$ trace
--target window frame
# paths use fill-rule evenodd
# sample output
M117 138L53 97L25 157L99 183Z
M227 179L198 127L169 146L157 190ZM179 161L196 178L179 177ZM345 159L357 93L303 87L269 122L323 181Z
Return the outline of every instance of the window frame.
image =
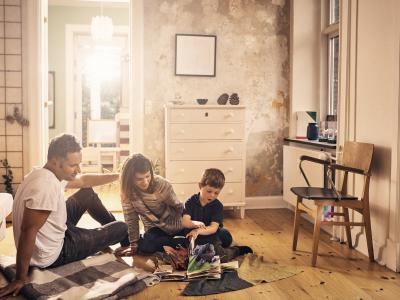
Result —
M338 16L338 20L334 23L329 24L333 14L334 6L331 6L331 2L336 0L326 0L322 2L321 9L321 31L322 35L321 56L321 62L322 66L321 71L321 116L325 116L335 114L336 116L338 112L339 90L339 68L337 70L337 85L336 108L333 108L334 104L333 94L332 90L334 86L332 71L333 59L331 51L331 41L333 42L335 37L339 39L338 49L340 49L340 42L339 29L340 15ZM338 65L339 67L340 53L338 51ZM338 4L340 5L340 0ZM339 10L340 13L340 6Z

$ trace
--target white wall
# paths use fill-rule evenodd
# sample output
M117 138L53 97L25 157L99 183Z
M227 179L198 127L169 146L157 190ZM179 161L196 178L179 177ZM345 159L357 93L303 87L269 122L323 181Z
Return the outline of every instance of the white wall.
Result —
M342 41L341 50L341 80L339 134L341 145L346 140L374 143L375 147L370 194L370 201L375 257L382 264L386 265L392 269L398 270L399 262L399 232L398 225L399 209L398 188L399 178L398 158L399 128L399 37L400 2L396 0L377 1L373 0L343 0L341 32ZM354 228L352 232L356 235L357 249L367 254L364 232L358 228ZM354 188L358 191L360 183L356 182Z
M291 86L291 93L290 98L291 102L290 115L290 130L289 134L291 137L295 136L296 124L295 112L310 110L319 112L320 71L320 66L321 28L321 0L292 0L291 5Z

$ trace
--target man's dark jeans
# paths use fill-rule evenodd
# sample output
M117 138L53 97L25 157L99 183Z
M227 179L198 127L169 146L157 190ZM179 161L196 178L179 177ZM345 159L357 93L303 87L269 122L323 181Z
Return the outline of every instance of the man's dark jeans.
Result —
M65 235L63 247L58 258L50 267L55 267L83 259L100 251L105 249L109 246L120 242L122 246L129 246L127 226L125 222L117 221L113 215L105 208L98 196L91 188L85 188L80 190L68 198L66 202L67 214L67 228ZM88 212L91 217L103 226L93 229L87 229L76 227L77 223L85 212Z

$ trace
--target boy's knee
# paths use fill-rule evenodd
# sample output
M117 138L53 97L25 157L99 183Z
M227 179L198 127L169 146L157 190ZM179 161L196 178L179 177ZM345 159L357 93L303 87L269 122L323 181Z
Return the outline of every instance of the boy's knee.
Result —
M222 246L223 247L225 248L230 246L231 245L233 240L232 236L229 231L223 228L221 228L218 235L220 240L221 240Z

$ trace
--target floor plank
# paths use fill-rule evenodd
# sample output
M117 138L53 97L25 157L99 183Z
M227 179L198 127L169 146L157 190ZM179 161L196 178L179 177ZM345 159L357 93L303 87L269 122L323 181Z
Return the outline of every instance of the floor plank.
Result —
M400 275L374 263L370 263L367 257L354 250L350 250L347 246L331 240L328 234L321 232L321 237L317 267L313 268L310 265L310 253L312 242L312 225L303 220L300 228L297 252L291 251L293 214L290 210L282 209L274 209L272 210L247 210L245 219L236 218L232 211L226 211L224 226L231 231L237 244L248 245L269 261L278 263L282 265L291 265L300 267L303 272L295 276L272 283L263 284L244 290L205 297L185 297L179 296L187 283L181 282L164 282L154 287L147 289L127 299L238 299L344 299L398 299L400 294ZM0 254L7 255L15 255L15 249L12 237L12 228L8 227L6 240L0 242ZM86 227L97 226L86 215L81 224ZM122 214L116 214L117 219L122 219Z

